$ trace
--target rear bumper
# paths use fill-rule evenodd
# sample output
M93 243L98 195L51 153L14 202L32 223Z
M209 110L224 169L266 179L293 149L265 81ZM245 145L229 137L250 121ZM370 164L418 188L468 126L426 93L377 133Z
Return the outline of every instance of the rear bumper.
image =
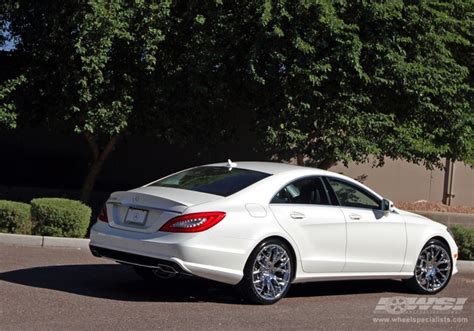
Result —
M189 272L183 269L180 265L176 263L171 261L144 256L123 252L92 245L89 245L92 254L96 257L101 257L111 259L121 263L151 268L155 268L165 266L169 267L177 273L182 274L190 274Z
M453 268L452 275L456 275L459 271L457 265L457 261L456 259L453 263Z
M162 232L150 233L141 233L114 228L103 222L98 222L91 228L90 245L92 253L97 256L114 260L123 263L148 267L155 267L159 265L170 265L180 273L188 274L234 285L241 281L243 275L243 270L249 253L256 243L252 241L225 237L211 237L205 232L193 234L185 233L166 233Z

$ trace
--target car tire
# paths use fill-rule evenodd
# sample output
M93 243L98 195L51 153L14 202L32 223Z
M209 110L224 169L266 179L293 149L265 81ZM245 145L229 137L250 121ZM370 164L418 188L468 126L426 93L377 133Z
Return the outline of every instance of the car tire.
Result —
M453 263L449 247L448 245L441 241L436 239L432 239L425 244L418 257L414 271L414 276L411 278L404 281L407 287L412 291L419 294L435 294L441 291L446 287L450 280L452 275Z
M274 238L270 238L260 243L251 253L246 263L244 270L244 275L237 287L244 299L250 302L258 304L267 305L276 303L286 295L290 287L295 271L295 261L290 247L284 241Z
M159 281L176 279L179 275L177 274L166 274L161 272L157 269L154 269L145 267L137 266L133 266L133 268L137 275L141 277L145 281L153 283Z

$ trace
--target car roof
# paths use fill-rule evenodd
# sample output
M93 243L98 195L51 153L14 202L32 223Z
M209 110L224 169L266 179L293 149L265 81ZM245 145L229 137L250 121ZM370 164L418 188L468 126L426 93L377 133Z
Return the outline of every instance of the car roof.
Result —
M329 172L320 169L314 168L304 167L291 164L272 162L246 161L232 161L233 165L232 168L237 168L250 170L262 172L270 174L275 174L292 171L310 171L314 174L328 174ZM209 164L205 166L216 166L229 167L229 162L219 163Z
M221 163L208 164L204 166L212 166L229 167L229 162L231 162L233 168L238 168L262 172L274 175L288 173L293 173L296 175L304 175L327 176L339 178L362 187L369 192L382 200L382 196L370 188L350 177L330 171L309 167L305 167L292 164L273 162L245 161L230 161ZM258 182L253 185L257 185L262 182Z

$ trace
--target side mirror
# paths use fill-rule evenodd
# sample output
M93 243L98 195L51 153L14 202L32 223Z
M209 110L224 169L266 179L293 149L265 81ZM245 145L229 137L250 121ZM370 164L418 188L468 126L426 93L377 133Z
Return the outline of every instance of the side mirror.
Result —
M382 202L382 210L384 214L384 216L388 216L390 212L394 211L394 206L393 202L387 199L383 199Z

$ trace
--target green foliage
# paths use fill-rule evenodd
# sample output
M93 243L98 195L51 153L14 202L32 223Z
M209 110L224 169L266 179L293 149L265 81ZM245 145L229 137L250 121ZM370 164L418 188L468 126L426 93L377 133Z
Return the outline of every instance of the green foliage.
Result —
M16 122L17 117L16 110L16 105L13 100L12 94L18 86L25 82L25 76L20 76L20 77L13 79L8 80L2 84L0 84L0 127L4 127L12 129L16 127L17 123Z
M21 0L10 0L3 5L3 20L8 22L12 35L20 40L15 51L32 61L25 63L25 74L27 81L25 88L32 101L24 106L52 127L91 136L100 150L110 137L124 132L129 127L132 112L137 110L136 103L140 93L140 79L145 75L153 72L160 43L164 40L161 26L169 13L169 1L163 1L158 4L142 0L130 2L97 0L86 1L78 0L69 1L66 5L63 1L53 0L46 3Z
M30 120L86 136L91 150L89 189L119 136L133 132L166 138L169 142L184 144L198 141L206 150L228 138L238 139L252 131L263 143L263 148L277 159L308 158L308 164L326 168L337 162L363 162L374 156L376 165L382 165L385 158L400 158L429 167L439 166L442 156L474 164L474 125L472 65L473 18L474 4L471 0L435 1L403 0L386 1L270 0L244 1L114 1L96 0L46 1L6 0L0 6L0 19L18 43L12 55L26 60L22 64L26 81L17 92L23 104L17 112Z
M377 159L376 164L383 164L384 157L401 158L430 167L440 165L440 157L446 156L465 161L472 160L473 128L471 62L465 58L472 53L472 18L473 2L460 0L455 2L433 1L362 1L266 1L261 16L259 31L250 51L253 79L257 85L259 102L257 114L261 131L265 130L269 149L279 158L288 159L300 153L311 159L310 164L327 167L338 161L364 162L374 155Z
M0 200L0 232L12 233L19 234L30 234L32 226L30 212L30 205L25 203L16 202L3 200Z
M1 19L8 24L11 35L19 41L14 53L25 59L24 72L27 82L21 92L29 98L23 98L23 118L35 124L42 123L53 129L85 136L91 152L89 171L84 181L82 198L86 201L103 164L113 149L119 137L129 131L131 126L138 128L134 123L144 116L143 110L150 113L150 107L140 107L148 101L142 99L142 84L146 83L146 77L154 73L159 45L164 38L161 28L169 12L169 0L157 3L141 0L130 2L97 0L85 1L79 0L65 1L32 2L24 0L8 0L0 5ZM146 122L154 116L149 114Z
M466 228L459 225L455 225L450 227L450 229L453 234L454 239L457 245L458 245L458 249L459 259L464 260L474 260L474 229L470 228Z
M31 215L33 223L33 234L39 235L63 237L68 237L83 238L86 234L91 216L91 209L86 205L78 201L60 198L39 198L31 201Z

